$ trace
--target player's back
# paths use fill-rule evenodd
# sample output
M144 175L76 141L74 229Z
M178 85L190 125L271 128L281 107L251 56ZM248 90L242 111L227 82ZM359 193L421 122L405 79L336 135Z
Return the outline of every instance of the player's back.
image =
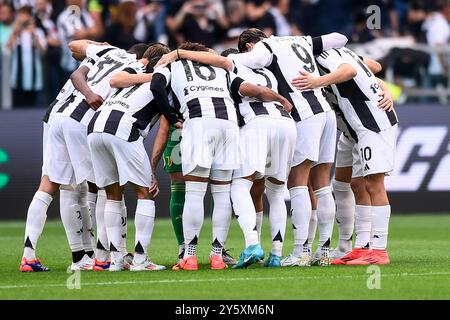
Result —
M394 111L386 112L378 108L381 90L377 79L370 69L359 56L348 48L343 48L339 49L334 49L324 52L316 58L320 67L326 74L336 70L341 64L345 63L351 65L357 72L356 76L350 80L336 85L332 85L333 91L338 98L339 106L352 127L356 130L365 128L377 132L391 127L398 122L396 115Z
M237 114L231 94L230 89L231 82L235 76L224 69L198 63L187 60L179 60L168 66L170 73L171 90L173 91L174 105L180 112L185 120L196 118L215 118L232 121L237 124Z
M279 103L271 102L263 102L251 97L240 97L235 97L235 102L239 104L239 113L245 124L257 117L269 117L277 119L292 119ZM234 62L234 68L233 72L239 77L246 81L259 86L263 86L273 90L273 91L278 92L278 82L273 73L266 68L254 69L249 68L239 62L239 55L230 54L228 57Z
M112 134L122 139L129 141L135 141L141 136L146 139L149 131L158 120L160 115L159 111L150 88L149 82L132 86L128 88L115 89L98 110L93 117L88 127L88 133L95 132L104 132Z
M314 56L313 47L313 41L311 37L307 36L277 37L271 37L261 41L273 55L272 61L268 69L273 72L279 83L279 92L293 104L294 108L291 114L295 121L303 120L317 114L331 110L330 106L327 102L321 88L312 90L302 91L298 90L292 86L291 81L294 77L298 76L300 70L302 69L316 77L320 75Z
M136 60L136 55L127 53L125 50L110 46L89 45L86 51L87 58L97 59L95 63L90 69L87 75L87 84L94 93L106 99L112 90L110 85L110 81L113 76L126 68L132 68L136 73L144 71L142 63ZM64 103L58 110L57 113L63 116L69 117L85 125L87 125L94 114L94 110L89 105L85 99L84 95L80 91L75 91Z
M70 78L69 78L59 92L57 96L53 102L49 106L45 115L44 114L43 122L47 123L51 122L52 117L64 103L74 92L76 90ZM78 68L82 68L82 67L86 66L90 68L94 65L95 61L92 59L86 57L82 62Z
M124 69L125 67L130 66L135 68L144 67L136 60L136 55L127 53L124 49L112 48L101 56L90 70L87 76L87 84L93 92L99 95L105 100L111 91L110 81L113 76Z

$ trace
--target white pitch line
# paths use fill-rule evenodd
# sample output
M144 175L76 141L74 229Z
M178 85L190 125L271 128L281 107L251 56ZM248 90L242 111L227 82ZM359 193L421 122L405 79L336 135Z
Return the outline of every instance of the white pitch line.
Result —
M292 280L308 280L325 279L321 276L299 276L297 277L265 277L253 278L249 277L237 278L221 278L199 279L166 279L158 280L136 281L124 281L102 282L81 282L80 286L101 286L122 285L145 284L183 283L193 282L197 283L202 282L231 281L269 281ZM66 287L66 283L56 283L54 284L19 285L6 285L0 286L0 290L11 289L43 288L58 287ZM381 274L381 277L409 277L432 276L446 276L450 275L450 272L438 272L434 273L410 273L388 274ZM366 278L370 275L362 274L364 275L354 275L328 276L327 279L343 279Z

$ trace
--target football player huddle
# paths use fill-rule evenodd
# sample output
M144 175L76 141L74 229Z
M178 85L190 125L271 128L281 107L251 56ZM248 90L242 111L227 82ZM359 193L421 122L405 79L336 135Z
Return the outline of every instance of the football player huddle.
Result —
M179 248L178 260L172 270L198 270L196 251L204 218L204 198L209 184L213 201L212 224L212 244L209 259L211 269L245 268L254 263L262 263L267 267L389 264L390 260L386 249L391 209L383 180L393 169L398 122L391 95L384 82L374 75L382 69L378 62L359 56L346 47L347 37L337 33L320 36L268 37L259 29L249 29L240 34L238 49L229 49L219 54L199 43L185 43L173 51L161 43L135 45L127 51L107 44L83 40L72 41L69 46L74 58L81 62L49 108L44 119L42 180L28 208L23 256L20 266L22 272L49 271L36 256L36 248L46 220L48 206L59 192L61 217L72 254L71 270L118 271L144 271L163 270L167 267L152 262L148 255L155 219L155 200L159 192L156 169L162 157L171 183L170 214ZM126 251L127 213L123 192L126 184L134 188L136 200L134 253ZM224 248L233 210L245 239L245 248L236 262ZM267 197L272 246L267 258L260 244L264 193ZM290 196L290 217L293 228L293 252L283 257L283 247L288 216L285 195L286 186ZM144 145L148 132L159 122L158 131L149 157ZM339 230L339 245L330 250L332 233L335 219ZM318 229L318 248L311 251ZM332 183L330 178L333 165L336 169Z

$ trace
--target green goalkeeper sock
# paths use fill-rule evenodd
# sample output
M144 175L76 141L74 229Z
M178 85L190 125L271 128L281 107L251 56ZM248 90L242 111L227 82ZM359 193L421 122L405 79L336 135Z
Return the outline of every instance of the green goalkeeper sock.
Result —
M170 211L170 214L175 234L177 239L178 245L182 245L184 242L183 228L182 221L182 216L185 199L185 182L172 182L171 185Z

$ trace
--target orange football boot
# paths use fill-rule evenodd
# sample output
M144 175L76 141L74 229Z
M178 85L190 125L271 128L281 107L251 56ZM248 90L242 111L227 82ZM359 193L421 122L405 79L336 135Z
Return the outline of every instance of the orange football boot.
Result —
M390 260L388 255L387 250L373 249L371 249L367 254L357 259L350 261L345 264L350 265L368 265L372 264L379 265L385 265L390 263Z
M228 268L228 266L223 260L222 255L219 255L215 254L210 257L210 261L211 269L214 270L220 270Z
M198 270L198 264L196 256L188 256L188 257L183 259L178 265L179 266L179 270L195 271Z
M19 269L20 272L44 272L49 271L49 269L41 264L40 260L37 258L33 260L27 260L24 256L21 261L21 263Z
M110 266L110 262L109 260L105 261L104 262L96 259L94 259L94 262L93 271L108 271L108 270Z
M370 251L369 249L361 248L354 248L354 249L342 257L338 259L334 259L331 261L331 265L344 265L348 263L350 261L358 259L364 256Z

